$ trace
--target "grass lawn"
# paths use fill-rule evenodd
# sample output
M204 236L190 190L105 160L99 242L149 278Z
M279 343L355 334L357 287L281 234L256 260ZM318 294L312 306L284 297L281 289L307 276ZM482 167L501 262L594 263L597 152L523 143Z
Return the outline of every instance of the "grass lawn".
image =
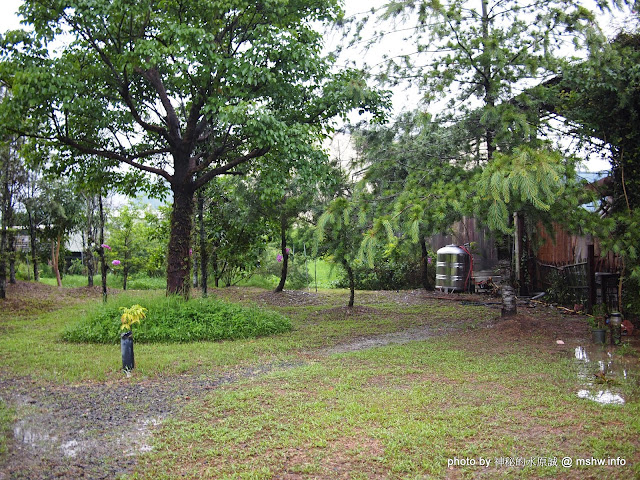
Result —
M278 311L292 319L293 331L278 336L238 341L135 346L136 368L129 379L121 373L117 345L68 344L59 339L64 328L80 319L95 301L82 289L38 288L36 292L24 287L17 299L6 301L0 313L0 350L3 355L0 380L29 378L37 389L61 390L67 386L111 386L118 389L218 375L269 365L262 373L236 376L231 380L180 398L180 407L153 429L150 446L124 474L124 478L149 479L199 478L353 478L560 478L638 478L640 474L640 396L637 341L622 349L593 349L585 339L589 331L583 318L562 316L552 309L523 309L515 319L501 320L498 310L482 304L488 298L472 296L443 300L423 292L356 292L356 308L346 309L347 291L289 292L278 294L255 288L215 289L213 295ZM579 396L586 389L595 395L604 390L625 404L603 404ZM28 411L0 403L0 418L5 425ZM139 302L162 292L136 292ZM598 378L600 353L604 357L605 375ZM577 465L596 459L609 465ZM572 460L570 468L560 465L564 457ZM588 350L592 360L586 361L583 352Z
M567 354L536 349L530 345L498 344L482 332L332 356L299 368L227 386L190 405L179 416L168 421L157 433L156 452L143 457L135 478L173 478L178 474L190 478L631 478L638 478L640 416L636 383L620 385L628 394L625 406L600 404L577 397L579 382L574 362ZM567 456L573 460L623 458L625 466L553 466ZM480 459L490 462L488 467L479 467Z

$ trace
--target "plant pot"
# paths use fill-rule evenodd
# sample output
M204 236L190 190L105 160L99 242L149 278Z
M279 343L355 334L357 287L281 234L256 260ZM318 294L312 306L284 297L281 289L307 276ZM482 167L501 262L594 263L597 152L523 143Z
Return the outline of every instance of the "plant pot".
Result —
M132 333L133 332L129 331L121 334L121 344L122 366L123 370L128 371L132 370L134 367L134 355Z
M594 343L600 344L604 344L606 340L606 329L593 329L592 332L592 339Z

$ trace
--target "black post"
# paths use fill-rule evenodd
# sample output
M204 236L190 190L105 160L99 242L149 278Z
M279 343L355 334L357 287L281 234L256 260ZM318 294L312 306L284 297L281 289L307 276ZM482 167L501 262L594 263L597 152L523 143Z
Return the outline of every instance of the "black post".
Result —
M121 344L122 366L123 370L128 371L132 370L135 366L132 334L131 330L121 335Z
M596 293L595 270L595 260L594 245L590 243L587 247L587 286L588 290L587 307L587 312L591 315L593 312L593 307L596 303Z

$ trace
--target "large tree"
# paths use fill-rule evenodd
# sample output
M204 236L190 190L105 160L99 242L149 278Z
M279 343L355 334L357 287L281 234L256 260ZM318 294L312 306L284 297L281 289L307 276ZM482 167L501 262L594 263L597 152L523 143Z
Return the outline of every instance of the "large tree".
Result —
M0 119L17 130L57 149L55 164L71 169L77 161L76 153L87 154L86 161L101 159L105 166L124 165L160 176L174 193L168 256L167 292L188 294L194 193L218 175L237 173L249 162L259 168L292 168L321 137L330 118L356 107L377 109L380 97L366 87L359 71L332 72L333 58L321 56L321 35L313 28L319 22L331 22L342 15L337 0L231 0L26 0L20 10L23 20L34 28L32 32L8 32L4 37L1 79L12 88L11 102L4 102Z
M638 302L637 283L640 279L640 256L637 245L640 240L640 70L640 31L636 28L635 32L622 32L600 50L594 53L585 61L566 70L562 76L549 83L546 100L550 110L564 117L570 133L577 135L580 140L579 145L610 160L611 170L610 181L603 183L600 190L601 208L598 215L593 215L591 223L585 224L585 229L600 239L602 247L619 255L623 264L619 293L622 297L622 281L628 281L627 273L635 280L627 293L635 300L620 302L619 308L626 309L633 303L636 311Z

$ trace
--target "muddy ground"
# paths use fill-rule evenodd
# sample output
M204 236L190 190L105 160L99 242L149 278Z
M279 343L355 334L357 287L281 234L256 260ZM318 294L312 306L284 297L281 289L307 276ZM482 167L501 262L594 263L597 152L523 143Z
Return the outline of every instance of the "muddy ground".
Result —
M347 342L309 352L300 352L300 364L269 364L210 377L200 374L141 381L71 385L44 385L34 378L15 378L0 369L0 398L18 412L7 453L0 460L0 480L17 479L37 480L58 478L71 479L79 478L104 479L132 471L139 453L149 450L154 426L181 408L186 402L226 383L276 370L298 366L311 356L320 357L334 353L352 351L452 334L462 327L453 323L445 327L415 327L397 332L369 337L356 337ZM448 296L426 291L372 292L360 295L361 306L351 309L342 306L342 299L313 292L285 291L278 294L255 289L230 288L220 291L219 295L235 301L249 301L268 306L286 307L300 305L327 306L318 315L358 316L368 314L377 304L390 302L403 306L427 304L435 299L457 302L484 304L496 309L496 318L485 323L479 328L494 328L500 340L525 342L533 333L548 337L548 348L558 348L555 339L584 337L586 331L584 318L567 317L567 321L558 323L557 310L538 304L534 306L521 304L518 315L507 320L499 320L499 301L485 295ZM24 283L11 293L12 300L2 306L18 313L25 308L51 310L68 301L100 296L100 289L70 289L61 291Z

